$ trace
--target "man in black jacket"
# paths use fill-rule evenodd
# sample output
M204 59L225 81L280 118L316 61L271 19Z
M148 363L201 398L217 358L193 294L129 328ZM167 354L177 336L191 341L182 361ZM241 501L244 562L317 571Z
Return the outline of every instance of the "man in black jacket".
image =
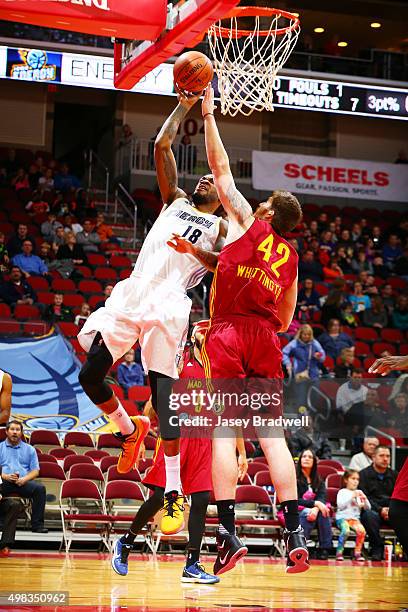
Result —
M390 458L390 451L388 447L383 445L378 445L374 452L372 465L360 471L360 481L359 486L368 498L371 504L371 509L362 511L361 520L369 536L371 547L371 557L373 561L381 561L383 556L383 541L380 535L380 530L382 523L388 523L388 519L390 499L395 484L397 473L389 468Z
M9 306L13 307L17 304L31 305L38 300L35 292L29 284L23 277L21 270L18 266L12 266L9 276L9 280L0 285L0 296Z
M3 557L8 556L10 547L14 543L17 521L18 518L23 509L22 501L17 497L2 498L0 491L0 516L3 522L2 533L0 540L0 558Z

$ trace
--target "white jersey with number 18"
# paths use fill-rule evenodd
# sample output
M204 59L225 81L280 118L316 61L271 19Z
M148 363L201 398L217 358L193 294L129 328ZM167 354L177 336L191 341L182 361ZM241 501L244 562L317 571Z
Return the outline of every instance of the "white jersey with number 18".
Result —
M163 211L153 225L144 242L135 265L132 275L142 277L144 281L151 280L157 282L169 283L185 291L199 284L206 272L206 268L192 256L178 253L166 244L173 234L178 234L204 250L213 251L219 234L220 218L212 214L202 212L193 206L187 198L177 198L168 208Z

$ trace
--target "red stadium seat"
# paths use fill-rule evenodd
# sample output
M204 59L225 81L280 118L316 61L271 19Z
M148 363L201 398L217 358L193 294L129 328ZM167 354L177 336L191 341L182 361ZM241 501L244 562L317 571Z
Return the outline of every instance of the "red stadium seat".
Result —
M84 350L80 344L77 338L76 337L74 338L70 338L70 343L72 346L74 350L74 352L79 353L84 352Z
M124 280L130 277L132 270L133 269L129 268L127 269L121 269L119 273L119 278L120 280Z
M79 464L83 464L94 465L92 458L84 455L69 455L64 458L63 467L65 473L67 473L73 465Z
M252 480L256 473L261 471L265 471L265 463L261 462L253 461L254 462L249 462L248 467L248 474Z
M11 311L10 307L6 304L5 303L1 303L0 306L0 317L11 317Z
M329 291L329 287L326 285L322 283L315 283L315 290L322 296L328 295Z
M408 343L402 343L400 346L400 353L401 355L405 355L408 354Z
M78 326L73 323L69 322L60 322L59 321L58 326L63 334L68 337L76 337L78 334L79 330Z
M317 465L317 471L320 476L324 481L329 474L337 474L337 470L336 468L329 465L320 465L320 461Z
M355 350L356 354L360 357L365 357L369 355L371 353L370 346L365 342L356 341L355 344Z
M77 463L72 465L69 471L69 478L82 478L100 483L104 483L104 477L102 472L99 467L94 464L81 463Z
M93 272L92 271L88 266L76 266L76 270L85 278L89 278L92 277Z
M34 276L30 276L27 280L27 281L30 285L36 292L39 291L48 291L49 289L49 284L46 278L42 277Z
M339 489L336 487L327 487L326 491L326 495L327 501L331 504L333 508L335 508L337 503L337 494Z
M327 354L323 365L329 370L333 370L335 365L334 362L333 358L328 355Z
M132 262L128 257L124 256L117 255L113 255L110 259L110 266L113 268L126 268L124 269L132 268Z
M117 280L117 273L114 269L106 267L101 267L96 269L94 273L95 279L100 279L105 281L109 281L116 282Z
M30 305L17 304L14 311L14 316L17 320L40 319L41 317L39 309L36 306Z
M118 461L118 457L117 456L109 455L109 454L105 452L105 456L100 460L100 468L103 473L107 472L108 468L112 466L116 466ZM103 452L105 451L101 451L99 452Z
M143 402L148 400L151 394L151 390L149 386L133 386L128 389L128 398L134 401L138 401Z
M404 335L402 331L398 329L394 329L384 328L381 331L381 339L386 342L397 343L405 342L404 341Z
M75 292L76 290L76 286L72 279L68 279L58 278L54 278L51 285L54 292L57 291L64 292L62 293L69 292Z
M332 459L320 459L318 463L319 466L327 465L335 468L337 471L344 472L344 467L340 461Z
M31 432L30 439L30 444L34 446L38 444L39 445L53 445L60 448L60 442L58 437L56 433L52 431L48 430L35 430Z
M140 415L140 411L136 403L132 400L127 399L129 400L122 399L121 402L124 408L129 416L135 416ZM112 367L111 370L112 372Z
M383 351L388 351L392 354L396 354L396 349L394 345L389 343L383 342L375 342L372 347L373 354L377 357L379 357Z
M333 487L337 489L339 489L343 487L343 476L340 474L332 474L334 473L330 474L326 477L326 487Z
M253 480L255 485L263 487L266 486L273 486L273 485L269 470L263 470L265 471L260 471L255 474Z
M0 335L3 334L9 335L12 334L20 334L21 328L20 323L16 321L12 320L8 321L1 321L0 324Z
M39 478L50 478L65 481L65 474L61 466L56 463L46 462L40 461L40 471Z
M121 448L121 444L120 440L110 433L104 433L99 435L97 446L98 449L111 448Z
M118 480L127 480L137 482L141 482L141 477L139 471L135 468L126 473L119 473L116 465L111 465L107 470L107 482Z
M105 298L104 294L102 293L98 294L89 296L88 302L91 309L92 310L94 309L96 305L100 302L104 302Z
M375 328L365 327L360 326L356 328L355 329L355 337L359 339L359 341L370 342L374 342L378 341L378 334Z
M78 285L78 289L81 293L88 294L96 294L103 293L103 289L102 284L95 280L81 280Z
M391 285L394 290L402 290L406 289L407 285L407 281L400 277L397 276L387 277L387 282Z
M85 432L78 431L69 432L65 434L64 441L64 447L75 446L94 448L93 440L89 433Z
M55 448L50 450L49 454L55 457L59 460L63 460L67 457L71 455L76 455L75 451L74 450L60 447L61 448Z
M95 449L91 449L93 450L86 451L84 455L84 456L89 457L95 462L100 462L101 464L103 460L107 457L111 458L113 457L106 451ZM117 463L117 456L114 456L113 458Z
M73 308L78 307L80 307L84 301L85 301L83 296L79 294L75 293L76 294L64 294L64 303L65 305Z
M102 254L94 253L90 253L86 255L88 260L89 265L93 267L100 266L106 266L107 261L106 260L105 256Z
M43 304L46 305L53 304L54 300L54 294L50 292L38 292L37 294L38 302Z

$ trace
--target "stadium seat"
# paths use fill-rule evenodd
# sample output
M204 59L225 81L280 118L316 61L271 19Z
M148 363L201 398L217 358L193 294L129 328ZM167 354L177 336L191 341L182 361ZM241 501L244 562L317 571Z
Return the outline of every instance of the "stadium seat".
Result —
M94 464L80 463L72 465L69 471L69 478L83 478L94 482L100 486L104 481L104 477L99 467Z
M133 269L130 268L126 269L121 269L119 273L119 280L124 280L130 277L132 270Z
M86 255L88 260L89 265L93 267L102 266L106 266L107 261L104 255L95 253L90 253Z
M65 480L65 475L64 471L61 466L56 463L46 462L41 461L40 466L40 471L39 478L43 479L45 478L49 478L61 480Z
M4 303L0 303L0 317L11 317L11 311L10 307L6 304Z
M248 464L248 469L247 473L253 481L253 479L256 473L261 471L265 471L265 464L261 462L253 461Z
M35 448L36 452L39 451L41 451L40 452L39 456L38 454L39 462L45 462L43 463L50 462L56 464L58 464L58 460L53 456L47 453L43 453L38 447Z
M14 311L14 317L18 320L40 319L41 317L39 309L36 306L32 305L16 304Z
M64 448L60 447L61 448L55 448L50 450L49 453L51 455L62 461L67 457L71 455L76 455L75 451L71 449Z
M355 352L358 357L364 357L368 356L371 352L370 347L366 342L356 341L355 344Z
M72 431L74 432L69 432L65 434L63 446L68 447L72 446L75 447L94 448L93 440L89 433L80 431ZM77 450L77 448L74 449Z
M109 433L101 433L98 439L97 448L101 450L105 448L114 449L118 451L121 447L121 444L118 438L116 438L113 434Z
M93 273L92 272L91 268L90 268L87 266L76 266L76 268L77 272L81 274L84 278L91 278Z
M374 342L378 341L379 337L378 336L377 330L371 327L364 327L360 326L356 328L355 329L355 337L359 339L359 341L368 342Z
M107 472L108 468L112 466L116 466L118 460L117 456L113 456L105 452L105 456L101 458L100 463L100 468L103 473ZM90 451L93 452L95 451Z
M68 473L70 469L73 465L79 464L83 464L94 465L92 458L84 455L69 455L64 458L63 464L63 468L65 473Z
M244 443L246 454L248 458L252 457L255 453L256 449L254 443L249 440L244 440Z
M141 474L145 474L148 469L153 465L153 459L151 458L144 458L146 459L141 459L139 462L138 469Z
M327 487L326 490L326 496L327 502L329 502L333 508L335 508L337 503L337 498L338 490L340 490L336 487Z
M53 291L68 292L74 292L77 290L74 281L70 279L58 278L53 278L51 286Z
M380 357L382 352L384 351L388 351L392 354L396 354L396 347L392 344L385 342L375 342L372 346L372 351L376 357Z
M85 300L83 296L79 294L75 293L76 294L64 294L64 305L65 305L72 308L80 307Z
M103 293L103 289L102 284L95 280L87 280L85 279L80 281L78 285L78 289L81 293L86 294L96 294Z
M58 326L62 333L69 338L77 337L79 330L78 326L71 322L60 322L59 321Z
M326 478L326 482L325 480L326 487L334 487L338 489L342 488L343 486L343 477L341 474L337 474L331 473Z
M104 302L105 300L105 295L102 293L98 294L89 296L88 303L90 307L92 311L93 310L94 310L96 306L99 302Z
M318 292L320 296L324 296L328 295L329 291L329 287L326 284L322 283L316 283L314 289Z
M141 482L141 477L138 469L133 469L128 472L123 474L118 472L116 465L111 465L107 470L106 474L107 474L106 478L108 482L116 480L127 480L137 482Z
M135 401L143 402L147 401L150 397L151 393L151 388L148 386L133 386L128 388L128 399Z
M116 283L117 279L117 274L116 270L111 268L105 267L99 267L101 268L96 268L94 273L95 279L100 279L106 281L111 281Z
M123 268L127 269L132 268L132 262L128 257L124 256L117 255L113 255L110 259L110 267L118 269Z
M337 474L338 470L334 467L329 465L321 465L320 462L317 465L317 471L320 477L324 480L325 480L328 475L331 474Z
M49 289L49 284L46 278L37 276L30 276L27 280L27 281L30 285L36 292L39 291L48 291Z
M153 451L155 450L158 439L152 435L148 434L144 440L145 449L148 450Z
M107 482L104 489L103 500L106 508L110 515L112 523L119 521L131 522L138 508L146 499L140 485L136 482L129 480L116 480ZM141 502L138 505L130 504L128 500Z
M93 449L91 450L87 450L84 454L84 456L89 457L96 463L100 463L103 459L107 457L111 457L110 453L109 452L98 449ZM117 457L115 455L114 459L117 461Z
M38 446L42 452L47 453L50 449L61 448L60 442L58 437L56 433L52 431L46 430L35 430L31 432L30 439L30 444L34 446Z
M11 321L2 321L0 324L0 335L19 335L21 331L21 327L20 323L14 320L9 320Z
M398 329L383 328L381 331L381 338L384 342L399 343L404 342L404 335L402 331Z
M328 370L333 370L335 365L334 362L333 358L328 355L327 354L323 364Z
M394 290L403 290L407 288L407 281L400 277L396 276L392 276L387 278L387 282L391 285Z
M337 471L344 472L344 468L341 462L333 459L320 459L318 463L319 466L327 465L335 468Z
M260 471L255 474L253 478L253 481L256 486L273 486L273 483L270 474L269 470L263 470L265 471Z

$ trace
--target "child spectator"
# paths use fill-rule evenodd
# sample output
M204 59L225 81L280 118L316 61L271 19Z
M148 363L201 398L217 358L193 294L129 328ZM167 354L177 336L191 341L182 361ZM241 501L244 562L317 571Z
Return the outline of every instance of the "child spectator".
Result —
M365 494L358 489L359 481L359 471L347 470L343 476L343 484L346 486L338 491L337 500L336 525L340 531L336 553L336 561L344 561L343 551L345 543L348 538L350 529L356 532L356 542L354 552L354 560L360 562L366 561L362 555L362 550L365 538L366 531L360 520L361 509L369 510L371 505Z
M359 322L356 314L354 314L352 304L348 303L346 303L342 311L342 317L341 315L342 320L347 326L352 327L357 327L359 324Z
M120 385L126 390L133 386L144 386L144 376L142 367L134 361L135 352L132 348L124 355L124 361L118 366L117 373L117 378Z
M342 379L350 378L354 370L354 366L353 364L355 356L354 353L354 347L342 348L339 358L340 363L337 363L334 370L336 377Z
M362 312L367 309L371 308L371 301L369 296L363 294L363 288L361 282L354 282L354 290L353 294L349 296L349 300L353 307L353 312Z
M74 316L71 308L63 304L63 294L56 292L54 295L54 300L53 304L48 305L44 312L44 320L45 320L51 323L62 322L74 322Z
M85 322L91 313L91 310L89 305L87 302L83 302L80 309L80 313L75 317L74 323L78 326L79 330L82 328Z
M55 213L49 211L48 215L47 220L41 224L41 233L43 237L47 242L51 244L54 242L56 234L56 229L63 226L59 221L57 221Z

